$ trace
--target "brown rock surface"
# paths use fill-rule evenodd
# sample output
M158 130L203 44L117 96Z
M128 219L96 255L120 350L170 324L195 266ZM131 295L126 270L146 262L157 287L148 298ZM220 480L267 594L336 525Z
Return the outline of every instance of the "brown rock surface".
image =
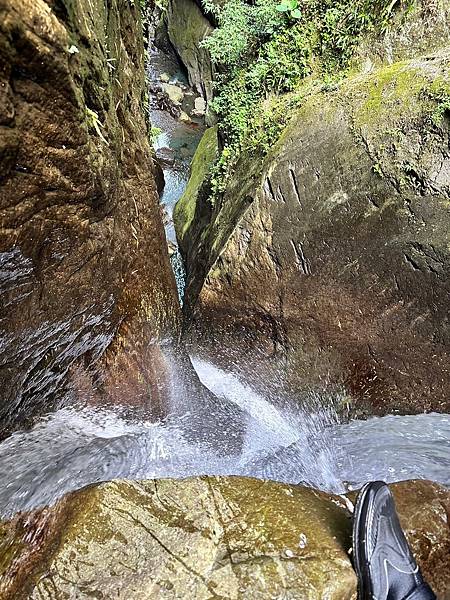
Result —
M105 3L101 0L20 0L0 0L0 323L0 426L10 427L53 405L65 395L70 371L94 366L119 329L108 363L112 367L106 380L113 390L123 383L122 400L127 397L125 376L134 394L136 386L149 400L148 386L137 375L140 365L150 363L159 373L162 353L152 342L169 330L177 335L178 301L169 262L157 194L143 106L145 90L142 41L138 3L120 0ZM153 378L150 395L164 395Z
M3 599L90 597L199 599L204 598L305 598L312 600L356 598L356 580L347 552L350 547L351 524L342 499L301 487L242 478L206 477L183 480L166 480L142 482L113 482L90 487L68 496L49 509L21 515L0 526L0 594ZM402 523L419 564L440 600L446 600L450 593L450 532L447 518L450 508L449 492L431 482L415 481L392 485Z
M440 600L448 600L450 596L450 494L447 490L437 485L422 481L415 481L396 484L391 486L394 496L401 523L424 576L435 592Z

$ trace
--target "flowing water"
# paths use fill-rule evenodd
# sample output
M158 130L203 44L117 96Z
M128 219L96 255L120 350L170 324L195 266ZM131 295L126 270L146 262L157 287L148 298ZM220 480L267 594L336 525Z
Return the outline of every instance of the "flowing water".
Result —
M119 478L140 479L169 477L178 478L194 475L243 475L294 483L303 482L313 487L332 492L343 493L349 486L356 488L368 480L381 479L390 482L415 478L430 479L450 486L450 415L389 416L340 425L333 410L320 407L319 401L307 412L276 407L232 374L224 371L205 361L195 360L194 364L201 379L219 397L226 407L238 407L244 427L242 443L237 452L234 445L216 454L213 439L207 445L195 441L195 434L189 428L189 413L167 419L164 423L136 422L113 410L64 408L44 418L30 431L15 433L0 444L0 515L9 517L18 511L50 504L65 493L93 483ZM187 399L175 397L173 401L185 405Z
M160 132L154 141L155 150L163 169L165 185L160 200L164 210L166 219L165 226L166 236L171 248L171 261L181 302L183 298L185 279L183 262L177 246L177 242L175 230L173 223L173 212L175 205L185 191L190 174L190 165L205 128L204 119L192 114L193 106L196 95L189 85L186 77L176 56L167 49L163 52L151 43L147 71L149 87L150 107L149 115L152 128ZM188 123L174 116L166 109L162 109L158 100L158 92L164 84L162 78L166 79L168 83L175 85L184 91L184 97L180 107L185 114L189 113L192 117Z

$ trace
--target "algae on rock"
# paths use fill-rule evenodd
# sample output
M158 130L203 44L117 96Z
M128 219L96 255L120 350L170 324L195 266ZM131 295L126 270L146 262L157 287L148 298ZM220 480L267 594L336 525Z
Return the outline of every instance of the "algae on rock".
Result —
M99 597L136 598L179 598L184 600L217 597L231 599L272 597L347 600L356 599L356 578L348 554L351 543L351 521L342 498L301 487L251 479L227 477L203 477L190 479L138 482L117 481L90 487L67 496L51 508L19 516L9 523L0 524L0 593L5 600L22 598L57 599L75 595L79 598ZM450 494L438 485L417 481L392 485L402 525L425 576L440 598L444 599L450 590L450 533L445 513L450 509Z
M202 47L202 41L213 31L213 27L194 0L169 0L167 10L167 28L170 41L175 49L187 71L190 83L209 104L213 94L213 69L208 51Z
M214 164L218 154L218 134L217 125L206 130L201 140L193 158L191 166L191 174L185 191L180 199L177 203L174 212L174 222L177 234L178 241L184 253L188 253L188 247L191 241L190 230L192 223L201 209L198 204L202 202L203 197L207 197L209 190L203 188L207 184L211 169Z

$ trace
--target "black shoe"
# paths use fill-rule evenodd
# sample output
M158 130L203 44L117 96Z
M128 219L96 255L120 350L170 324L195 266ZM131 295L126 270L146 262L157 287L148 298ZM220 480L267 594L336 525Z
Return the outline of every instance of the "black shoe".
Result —
M429 586L425 583L402 530L398 518L393 497L387 485L383 482L373 482L365 485L359 494L353 517L353 547L354 565L358 578L358 600L436 600L436 597Z

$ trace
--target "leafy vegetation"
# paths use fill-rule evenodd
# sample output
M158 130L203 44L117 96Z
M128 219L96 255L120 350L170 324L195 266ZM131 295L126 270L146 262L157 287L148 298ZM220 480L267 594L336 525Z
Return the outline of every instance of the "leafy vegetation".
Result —
M428 91L428 97L434 101L436 105L431 115L431 120L436 127L440 127L442 124L443 118L445 114L450 114L450 86L448 82L440 79L436 79L431 87Z
M91 109L86 107L86 121L89 129L94 129L97 134L103 142L107 145L109 145L108 141L104 137L101 130L104 126L101 122L97 113Z
M282 0L281 4L277 4L276 9L280 12L288 12L292 18L301 18L302 16L301 9L300 11L298 0Z
M212 107L217 114L224 148L213 175L213 192L220 193L226 178L242 151L251 149L265 152L278 137L286 122L290 107L299 103L305 95L304 82L309 79L312 87L333 85L348 69L356 47L362 35L372 31L381 31L387 28L398 0L280 0L255 0L251 4L243 0L229 0L221 7L212 0L203 0L204 9L213 14L219 26L203 43L209 51L217 73L215 98Z

